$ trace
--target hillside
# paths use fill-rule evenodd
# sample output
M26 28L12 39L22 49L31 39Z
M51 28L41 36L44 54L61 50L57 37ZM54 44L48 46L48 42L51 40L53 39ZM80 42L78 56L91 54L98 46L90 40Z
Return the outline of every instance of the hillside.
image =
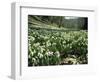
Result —
M73 20L70 16L71 19L65 19L65 17L57 17L49 16L51 17L45 16L28 16L28 66L41 66L58 65L65 65L88 64L88 52L87 48L88 46L88 42L87 27L83 27L87 25L83 25L88 21L83 22L83 20L87 20L84 18L80 22L76 22L81 18L76 18L76 16Z

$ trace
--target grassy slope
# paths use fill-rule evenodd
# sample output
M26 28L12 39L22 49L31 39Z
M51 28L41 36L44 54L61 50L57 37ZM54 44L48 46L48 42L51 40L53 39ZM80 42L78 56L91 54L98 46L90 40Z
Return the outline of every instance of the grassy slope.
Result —
M68 29L64 28L60 28L56 26L58 25L54 24L51 24L45 21L43 21L43 22L32 19L33 20L29 21L31 23L30 27L35 28L44 28L49 29L47 28L53 29L66 30ZM60 61L64 64L78 64L77 61L77 57L73 55L69 55L69 57L63 59L63 61Z

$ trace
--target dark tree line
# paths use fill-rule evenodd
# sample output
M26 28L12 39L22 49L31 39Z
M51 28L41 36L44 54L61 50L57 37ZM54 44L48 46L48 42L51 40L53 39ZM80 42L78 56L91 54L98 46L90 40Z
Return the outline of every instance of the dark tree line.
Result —
M64 28L73 29L86 30L88 29L88 18L86 17L78 17L71 19L73 18L69 19L66 19L65 16L46 16L34 15L30 15L28 16L29 22L29 24L34 23L30 21L34 20L47 24L51 25L55 25L59 28Z

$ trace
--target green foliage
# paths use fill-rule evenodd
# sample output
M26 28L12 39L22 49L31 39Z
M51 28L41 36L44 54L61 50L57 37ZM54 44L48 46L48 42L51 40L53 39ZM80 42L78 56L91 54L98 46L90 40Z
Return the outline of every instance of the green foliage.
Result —
M33 15L28 15L28 23L31 27L35 28L33 27L46 28L51 28L51 25L53 28L57 28L60 29L58 28L62 29L77 30L87 30L88 24L88 18L86 17L78 17L64 16L47 16Z
M37 30L33 29L35 30L29 28L28 33L28 65L31 66L37 66L54 65L58 65L63 64L64 59L66 59L68 57L76 58L77 59L76 62L82 64L87 63L87 46L88 42L87 37L87 32L85 31L68 31L64 32L58 31L60 32L56 31L52 31L42 30ZM69 62L68 62L69 64L71 63ZM73 57L74 56L76 57Z

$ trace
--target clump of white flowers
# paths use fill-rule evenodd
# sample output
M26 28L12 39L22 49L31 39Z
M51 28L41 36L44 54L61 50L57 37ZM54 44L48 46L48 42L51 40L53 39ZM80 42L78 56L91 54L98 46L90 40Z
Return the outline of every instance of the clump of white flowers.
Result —
M39 53L38 52L38 57L41 58L43 57L43 54Z
M60 52L58 51L56 51L55 54L57 57L60 57Z
M78 55L79 59L75 60L70 59L70 61L77 61L83 63L87 63L87 57L86 55L88 51L87 47L88 45L88 40L87 31L67 31L61 32L42 30L38 30L38 31L34 29L35 30L31 30L30 28L28 35L28 60L29 60L28 62L29 66L41 66L45 65L43 66L50 65L60 65L62 64L63 58L69 57L68 56L68 54L73 56L74 55ZM68 60L67 58L66 60Z
M47 51L46 54L48 56L52 56L53 54L53 52L51 51Z

